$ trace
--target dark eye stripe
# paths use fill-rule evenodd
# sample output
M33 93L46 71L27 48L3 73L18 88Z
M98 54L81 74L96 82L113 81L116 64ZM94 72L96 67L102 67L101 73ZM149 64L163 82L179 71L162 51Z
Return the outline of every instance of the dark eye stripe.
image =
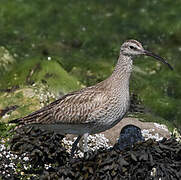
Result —
M129 46L130 49L132 49L136 50L137 48L133 46Z

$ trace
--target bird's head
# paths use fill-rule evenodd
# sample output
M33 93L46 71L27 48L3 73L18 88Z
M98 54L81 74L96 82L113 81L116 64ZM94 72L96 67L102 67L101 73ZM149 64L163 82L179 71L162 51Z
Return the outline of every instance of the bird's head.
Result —
M167 65L168 65L168 67L172 70L173 70L172 66L165 60L161 57L149 51L144 49L141 43L135 40L129 40L125 42L124 42L121 47L120 52L121 53L125 56L131 56L131 57L139 55L143 55L150 56Z

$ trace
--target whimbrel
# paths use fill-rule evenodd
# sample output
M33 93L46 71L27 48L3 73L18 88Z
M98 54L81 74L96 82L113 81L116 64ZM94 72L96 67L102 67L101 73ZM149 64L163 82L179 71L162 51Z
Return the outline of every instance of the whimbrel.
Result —
M78 91L73 92L66 95L39 110L32 113L24 117L20 118L10 121L10 123L17 123L20 125L26 125L30 124L33 126L39 126L45 129L52 130L61 134L74 134L78 136L72 146L71 155L73 155L78 143L82 136L84 136L84 151L88 151L87 144L87 137L89 134L93 134L102 132L112 127L118 123L125 115L129 108L129 81L132 69L133 58L138 55L144 55L151 56L167 65L171 69L172 69L171 65L166 62L163 58L149 51L145 50L139 42L135 40L128 40L121 45L119 57L115 68L112 74L108 78L101 82L93 86L84 88Z

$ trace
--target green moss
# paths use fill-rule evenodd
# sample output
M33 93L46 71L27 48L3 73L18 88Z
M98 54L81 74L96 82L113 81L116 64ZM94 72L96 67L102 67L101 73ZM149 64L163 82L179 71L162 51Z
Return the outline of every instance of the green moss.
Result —
M11 116L3 117L0 121L1 122L7 122L8 120L16 118L21 116L26 115L31 112L37 110L39 107L40 109L40 102L38 96L30 97L25 96L24 97L23 92L26 91L26 88L15 91L15 92L12 93L0 94L0 105L1 109L4 109L10 106L12 106L16 105L18 107L15 111L8 113Z
M39 59L35 58L37 59L27 59L23 61L19 62L22 64L16 63L13 68L12 71L5 74L6 78L0 77L0 82L3 88L3 89L17 85L23 86L24 85L34 82L39 82L39 83L43 82L47 84L54 92L59 92L66 93L66 92L75 90L80 88L80 84L77 80L77 79L69 75L61 66L57 61L51 60L51 61Z
M45 81L51 88L54 92L61 92L66 93L66 92L75 90L80 88L80 84L77 80L77 79L71 76L55 61L42 61L40 65L41 69L39 72L37 72L34 74L32 79L37 82Z
M10 126L6 123L4 123L0 122L0 138L3 137L5 138L11 136L12 134L11 135L10 131L13 127L14 126Z

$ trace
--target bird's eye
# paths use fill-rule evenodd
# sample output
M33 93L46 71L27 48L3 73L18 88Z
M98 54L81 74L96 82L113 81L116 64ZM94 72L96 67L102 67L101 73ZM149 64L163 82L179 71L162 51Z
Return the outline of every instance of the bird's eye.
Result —
M133 46L129 46L130 49L137 49Z

